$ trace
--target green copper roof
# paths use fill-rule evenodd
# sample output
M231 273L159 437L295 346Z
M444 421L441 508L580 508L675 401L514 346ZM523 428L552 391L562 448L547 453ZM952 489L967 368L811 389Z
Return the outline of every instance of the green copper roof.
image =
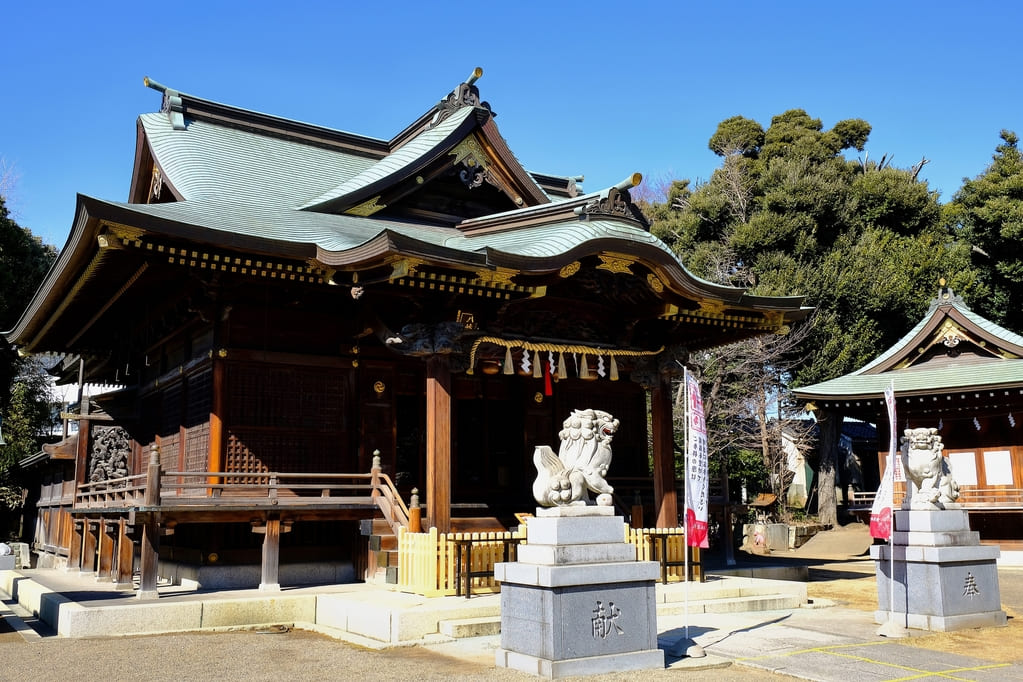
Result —
M213 196L248 199L275 206L299 206L364 171L375 163L374 159L231 127L216 125L203 120L188 121L186 130L174 130L166 114L154 113L141 115L139 120L149 139L154 156L163 172L165 181L171 184L186 201Z
M299 206L303 209L311 208L348 195L376 183L385 182L388 178L428 157L433 150L455 132L475 111L472 107L464 107L435 127L424 132L392 153L326 192Z
M962 366L935 368L911 368L870 375L852 374L794 390L794 394L801 399L844 399L881 398L886 388L894 382L896 395L941 393L961 391L981 391L1015 389L1023 385L1023 360L1003 360L993 359L986 362Z
M941 394L959 391L994 390L1023 387L1023 360L1013 356L1023 356L1023 337L1002 327L970 310L963 300L947 289L933 301L927 313L911 330L892 346L861 368L841 377L797 389L793 392L799 399L852 399L883 396L884 389L894 382L896 394ZM923 343L934 338L939 326L947 318L953 319L969 333L981 339L994 355L990 357L966 355L941 362L906 366L905 360L913 358Z
M640 228L613 220L572 220L527 226L503 232L464 234L453 228L434 226L343 214L326 214L251 203L231 197L205 197L191 201L156 204L137 204L88 200L140 215L146 215L196 227L209 232L207 241L218 244L229 234L280 243L307 244L328 252L341 253L361 247L385 231L437 247L461 252L482 254L489 250L530 258L548 258L568 253L581 245L594 240L611 240L648 245L673 261L678 262L671 250L655 236ZM733 287L724 288L738 292L743 290Z

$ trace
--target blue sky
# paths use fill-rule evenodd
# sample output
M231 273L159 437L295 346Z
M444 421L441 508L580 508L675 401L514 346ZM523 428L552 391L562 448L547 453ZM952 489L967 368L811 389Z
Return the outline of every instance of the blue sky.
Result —
M73 219L76 193L125 201L134 158L136 116L160 109L160 94L143 86L145 76L186 93L240 107L385 139L392 137L481 65L480 92L498 115L496 124L527 169L562 175L584 174L588 191L614 184L636 171L655 181L676 178L707 179L719 162L706 145L720 120L740 114L768 126L773 115L801 107L828 127L845 118L863 118L874 127L866 149L872 159L891 154L897 167L928 159L921 176L948 201L965 176L974 177L986 168L1004 127L1023 134L1020 33L1023 3L986 1L730 2L415 2L230 2L207 0L198 3L14 1L3 10L5 60L0 128L0 157L17 178L8 203L18 222L51 244L63 246Z

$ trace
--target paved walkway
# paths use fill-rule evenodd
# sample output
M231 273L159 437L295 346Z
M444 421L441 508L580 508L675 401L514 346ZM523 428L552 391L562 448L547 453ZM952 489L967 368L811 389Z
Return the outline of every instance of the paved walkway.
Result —
M500 645L500 634L454 640L438 637L396 647L381 644L376 651L316 633L287 628L93 639L58 638L28 617L19 617L4 594L0 614L0 680L45 679L89 670L86 661L102 661L103 678L115 680L212 680L245 679L249 682L295 678L305 680L371 679L524 680L536 678L494 666L495 651ZM1023 680L1023 637L1014 663L999 662L983 646L986 637L1003 639L1014 630L990 628L973 632L980 643L973 655L960 655L916 646L909 640L880 636L872 612L816 599L814 605L775 611L659 616L659 646L666 651L666 669L643 673L643 679L701 680L792 679L851 682L875 680ZM1016 600L1023 591L1023 569L998 570L1002 593ZM846 572L872 573L872 562L837 552L830 557ZM707 653L704 657L683 657L678 649L688 630L689 637ZM78 583L80 590L61 591L84 604L105 601ZM636 672L586 678L598 682L636 679ZM911 631L911 638L930 633ZM346 586L332 586L331 594ZM360 592L373 587L359 585Z

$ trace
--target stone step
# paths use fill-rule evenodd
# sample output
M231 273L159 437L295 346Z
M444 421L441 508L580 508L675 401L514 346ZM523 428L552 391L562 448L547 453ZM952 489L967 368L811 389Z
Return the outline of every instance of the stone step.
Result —
M658 601L667 603L684 601L688 595L689 602L736 599L756 596L785 594L794 596L799 604L805 602L807 595L806 581L736 578L725 580L717 580L712 578L702 583L691 583L687 591L684 583L676 583L667 588L663 586L658 586Z
M775 610L783 610L800 608L803 602L798 596L791 594L767 594L723 599L697 600L690 600L687 608L685 601L680 601L658 604L657 611L659 615L683 615L687 609L689 614L708 613L736 613Z
M501 630L501 616L485 616L480 617L439 621L439 629L442 634L455 639L499 634Z

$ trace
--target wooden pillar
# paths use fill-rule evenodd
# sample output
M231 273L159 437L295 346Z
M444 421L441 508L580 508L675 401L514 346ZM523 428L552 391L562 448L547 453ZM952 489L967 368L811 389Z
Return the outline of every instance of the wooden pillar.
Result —
M655 526L659 528L673 528L679 526L674 464L673 407L670 392L670 386L662 378L651 392L651 419L652 429L654 494L656 515Z
M160 597L157 590L158 580L158 567L160 534L159 525L154 514L146 514L147 518L142 525L142 535L140 547L140 586L136 596L140 599L151 599Z
M259 587L259 591L280 591L279 574L280 535L281 525L280 518L267 519L264 531L264 539L262 548L261 581Z
M131 588L134 565L134 543L130 534L131 528L126 519L121 519L118 525L118 534L117 549L112 579L115 585L120 588Z
M159 597L157 589L160 535L158 512L152 511L144 514L140 552L140 588L136 596L140 599L150 599ZM160 459L159 448L155 443L151 448L147 472L146 487L144 495L144 506L150 509L160 506Z
M117 522L105 519L101 519L98 526L98 562L96 575L97 579L110 579L112 572L117 531Z
M452 417L450 368L447 357L436 355L427 360L426 394L427 412L426 434L427 438L426 449L427 461L426 502L428 523L440 532L449 532L451 527L450 505L451 501L451 421Z
M69 548L69 554L67 566L67 570L81 570L82 564L82 548L84 536L84 530L85 520L78 518L72 518Z
M96 570L96 557L99 529L99 522L93 519L86 519L83 526L83 532L84 536L83 543L81 569L81 573L94 573Z
M225 371L224 362L214 355L212 373L212 406L210 414L210 432L208 466L210 472L218 472L222 470L223 464L223 429L222 416L224 412L224 389L225 383L224 379ZM214 485L221 482L219 477L210 477L209 482Z

